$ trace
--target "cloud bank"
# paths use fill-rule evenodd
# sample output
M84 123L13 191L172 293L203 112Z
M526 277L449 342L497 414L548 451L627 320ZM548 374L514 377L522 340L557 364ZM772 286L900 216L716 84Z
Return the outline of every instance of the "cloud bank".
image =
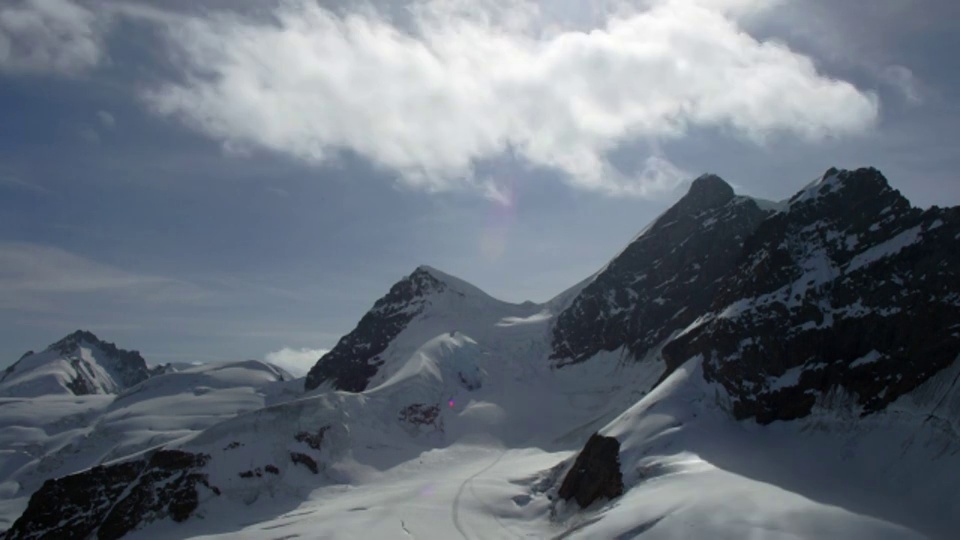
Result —
M662 0L610 13L603 24L589 32L553 26L535 3L517 0L455 1L418 1L409 6L410 23L401 25L372 8L344 12L325 9L313 1L285 1L267 19L224 13L194 17L167 27L167 42L182 71L182 80L155 86L144 97L156 113L176 118L232 148L267 149L313 163L324 163L348 149L397 174L404 185L431 191L469 187L489 192L489 179L475 179L476 164L509 153L535 166L555 169L573 187L612 194L643 194L675 186L677 170L662 156L652 156L641 171L620 171L610 164L608 153L624 143L678 139L693 128L715 129L761 144L769 137L786 135L815 140L865 131L876 121L879 106L875 95L819 73L812 60L777 42L755 40L737 22L771 4L748 0Z
M269 353L265 357L265 361L273 364L284 369L296 377L302 377L306 375L309 370L317 361L322 356L329 351L325 349L311 349L307 348L295 349L286 347L281 350Z

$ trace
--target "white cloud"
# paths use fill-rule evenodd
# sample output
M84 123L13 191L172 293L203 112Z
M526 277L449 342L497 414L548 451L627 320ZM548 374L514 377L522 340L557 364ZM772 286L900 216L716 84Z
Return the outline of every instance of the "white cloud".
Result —
M104 23L91 9L69 0L21 0L0 7L0 70L76 74L98 65L104 58L101 27Z
M685 4L690 5L736 17L749 16L768 11L782 3L783 0L654 0L653 4Z
M668 160L661 153L657 152L646 158L642 169L638 176L641 180L637 187L639 195L646 197L653 197L659 194L667 193L685 181L694 177L691 173L680 168Z
M871 126L879 113L876 96L818 73L812 61L779 43L757 41L738 26L738 16L759 11L762 2L743 0L662 0L610 15L605 24L587 33L538 24L536 5L518 0L487 0L482 2L420 1L411 8L414 31L405 31L371 10L340 15L307 1L284 2L268 22L226 13L195 18L168 27L169 42L184 71L182 81L154 88L145 94L153 110L179 119L234 148L265 148L319 164L347 148L398 174L404 184L432 191L469 187L496 198L486 181L473 178L475 163L509 152L536 165L557 169L575 187L615 194L648 194L668 184L677 171L663 156L654 156L643 174L625 174L611 165L606 156L615 147L637 139L660 140L682 137L690 128L715 128L761 144L770 135L789 134L812 140L859 132Z
M265 361L276 365L286 370L298 378L304 376L328 350L324 349L311 349L307 348L295 349L285 347L278 351L268 353L265 357Z

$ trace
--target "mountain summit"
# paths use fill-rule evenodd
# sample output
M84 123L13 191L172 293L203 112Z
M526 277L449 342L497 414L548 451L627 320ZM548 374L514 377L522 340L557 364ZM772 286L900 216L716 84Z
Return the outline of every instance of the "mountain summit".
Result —
M920 342L937 343L922 367L909 367L917 361L897 361L870 390L852 381L847 388L861 388L861 404L874 411L952 362L953 336L939 338L916 331L909 338L902 330L911 318L926 320L936 329L953 320L956 293L949 284L956 277L955 243L956 209L917 210L875 169L840 170L833 167L777 208L737 194L726 181L710 173L693 180L687 194L661 215L587 283L561 295L564 302L521 306L499 302L467 283L424 265L392 287L350 333L314 366L305 383L309 391L328 381L335 389L358 392L367 389L391 354L407 355L417 344L397 345L400 333L421 335L417 321L448 321L449 330L474 324L470 317L489 318L493 342L505 340L507 329L517 327L504 321L533 316L548 318L549 360L559 368L587 361L601 353L620 351L635 359L659 358L665 363L663 377L693 356L730 356L730 352L716 350L721 330L732 345L748 337L759 343L767 339L782 343L799 340L772 360L763 351L781 350L773 342L754 351L738 346L738 361L705 364L705 375L729 381L728 392L747 392L747 387L732 381L776 380L805 362L820 365L820 355L806 346L832 335L848 344L850 334L875 336L868 328L888 328L882 340L898 351L919 350ZM839 375L826 370L813 383L777 389L778 400L760 409L736 413L763 421L809 413L813 399L793 396L815 386L819 392L834 386ZM877 352L864 343L847 346L829 339L823 343L848 357L846 365ZM832 320L851 331L837 333L827 329ZM757 327L745 325L749 313L756 313ZM918 263L925 271L911 270ZM792 356L807 353L804 360Z
M75 395L98 394L116 394L139 383L160 372L162 368L150 370L139 352L120 349L112 343L102 341L89 331L77 330L52 344L40 353L27 353L5 371L0 379L0 395L8 396L29 397L60 393L67 393Z
M735 197L734 189L718 175L708 173L701 176L693 181L687 193L678 204L680 211L689 211L709 209L725 204Z
M582 362L602 351L613 351L625 346L636 358L642 356L654 348L672 333L680 330L695 319L709 304L716 290L717 280L734 268L745 241L771 212L760 208L753 199L735 196L733 189L717 175L703 175L693 182L688 193L644 230L585 287L559 316L552 330L552 358L560 365Z

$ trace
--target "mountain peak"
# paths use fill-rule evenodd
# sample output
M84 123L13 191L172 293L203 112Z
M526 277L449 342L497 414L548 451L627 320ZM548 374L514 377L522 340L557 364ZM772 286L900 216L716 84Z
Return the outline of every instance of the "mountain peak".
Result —
M83 330L76 330L49 346L43 352L26 354L8 368L0 380L0 396L34 397L42 395L71 393L75 395L98 394L117 394L163 371L148 369L146 362L138 351L120 349L113 343L103 341L91 332Z
M415 273L442 274L440 275L444 274L432 266L422 264L415 269Z
M686 197L714 197L725 202L734 197L734 190L729 184L718 175L710 173L706 173L697 178L693 181Z
M845 199L862 200L872 199L887 195L891 192L900 194L891 188L888 181L878 169L871 167L864 167L853 170L839 169L832 166L822 175L806 186L799 192L789 199L789 205L794 205L806 202L816 202L825 196L842 192Z
M415 269L412 273L404 278L393 287L390 292L385 298L390 298L391 295L400 297L407 301L437 292L441 292L447 288L445 275L426 265L421 265Z
M725 181L717 175L708 173L700 176L692 182L687 194L677 203L678 207L690 210L702 210L722 206L735 197L734 189Z
M85 344L92 345L104 353L108 358L113 359L122 364L128 364L134 370L146 369L146 362L138 350L126 350L118 348L114 343L102 340L90 331L79 329L46 348L67 355L76 353L80 345Z
M693 181L687 195L694 194L707 194L711 193L723 196L729 198L733 196L733 188L718 175L711 173L705 173Z
M445 282L450 276L428 265L419 265L409 277L415 279L427 277L440 282Z
M427 265L421 265L404 281L412 281L423 292L429 293L434 292L442 292L449 290L456 294L464 296L488 298L489 295L474 285L464 280Z
M452 275L437 269L437 268L427 265L419 265L411 275L411 277L418 276L427 276L442 283L449 285L453 285L464 281Z
M49 346L48 349L54 349L64 351L71 350L81 343L99 344L104 343L95 335L89 331L79 329L74 332L66 336Z

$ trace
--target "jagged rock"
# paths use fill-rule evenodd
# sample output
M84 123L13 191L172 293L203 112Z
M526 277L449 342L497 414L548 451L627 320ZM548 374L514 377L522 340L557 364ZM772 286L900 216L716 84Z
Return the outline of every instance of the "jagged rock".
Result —
M854 396L865 414L878 411L955 361L960 350L960 301L960 210L934 208L924 211L913 208L874 168L854 171L828 171L821 180L790 199L790 207L766 220L747 241L736 270L724 279L708 312L696 324L662 350L670 369L698 355L704 359L704 376L723 385L732 397L732 409L737 418L754 418L761 423L798 418L810 414L818 396L839 388Z
M119 464L107 467L99 466L84 472L54 480L47 480L31 498L25 511L6 533L5 538L9 540L50 538L85 539L91 536L101 524L117 499L123 494L129 484L135 481L145 466L144 460Z
M704 175L693 182L689 193L645 230L586 287L559 316L552 330L553 359L560 365L582 362L602 351L613 351L625 346L634 358L638 358L693 321L710 305L716 293L718 279L728 274L737 264L744 242L771 212L760 208L753 199L735 196L732 188L716 175Z
M58 479L46 481L40 489L32 495L25 511L6 533L6 539L69 538L85 539L94 535L101 540L117 539L148 523L168 516L178 522L188 519L199 503L198 486L205 486L212 494L219 495L219 489L209 484L207 474L201 472L210 456L174 450L158 450L146 458L97 467Z
M391 288L388 294L376 302L372 309L361 320L355 329L339 340L336 346L316 363L306 376L305 387L307 391L315 389L326 381L331 381L335 389L360 393L365 389L383 362L379 356L412 319L421 313L428 302L429 294L445 291L446 286L425 268L421 267Z
M587 507L600 498L613 499L623 494L624 488L619 458L620 445L617 439L596 433L591 436L564 479L558 492L559 497L565 500L575 499L582 508Z
M703 375L727 388L735 416L765 423L808 416L820 395L839 388L853 395L865 414L879 410L956 360L960 342L960 320L958 209L915 209L875 169L831 170L775 210L734 194L731 188L715 175L705 175L694 182L688 194L653 223L583 289L559 316L552 329L552 359L561 366L625 347L631 357L640 358L661 344L667 375L690 358L704 358Z

